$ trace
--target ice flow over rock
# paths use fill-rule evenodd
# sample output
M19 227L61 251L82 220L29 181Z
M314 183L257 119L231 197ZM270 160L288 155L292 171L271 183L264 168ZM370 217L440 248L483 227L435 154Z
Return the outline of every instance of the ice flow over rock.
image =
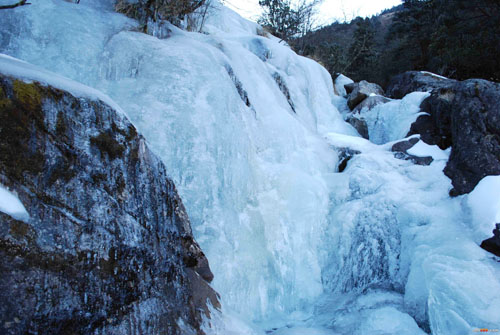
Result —
M207 332L222 334L263 334L266 330L279 334L392 334L428 332L435 334L455 334L472 331L473 327L494 327L499 324L500 297L499 266L471 239L474 217L463 198L449 199L450 182L442 173L443 161L435 161L429 166L416 166L410 162L396 159L390 151L391 142L403 137L418 114L418 106L426 93L420 93L380 106L368 124L370 136L375 135L377 145L359 138L355 130L341 119L347 107L345 98L335 95L329 73L314 61L298 56L272 36L264 37L257 34L257 26L217 3L212 8L202 34L182 31L170 25L163 39L136 32L136 22L112 11L112 1L88 0L77 5L58 0L46 0L2 14L3 25L0 51L81 82L106 93L124 110L165 164L178 189L191 219L195 236L208 258L215 276L213 286L222 295L223 315L215 313L206 326ZM361 152L349 161L343 174L336 173L337 149L342 147ZM404 112L393 119L388 114Z

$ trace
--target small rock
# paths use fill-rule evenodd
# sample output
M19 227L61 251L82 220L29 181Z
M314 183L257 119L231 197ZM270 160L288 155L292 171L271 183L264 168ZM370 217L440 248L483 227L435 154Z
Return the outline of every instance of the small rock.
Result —
M367 124L364 118L361 117L357 115L350 115L347 119L346 121L354 127L359 134L361 136L366 139L369 139L369 134Z
M345 170L350 159L354 156L361 153L360 151L359 151L344 147L340 148L337 148L338 152L339 160L338 168L338 172L342 172Z
M356 85L356 83L352 82L354 83L345 84L344 86L346 93L347 94L351 94L354 89Z
M414 137L407 140L404 140L396 143L392 146L391 151L396 152L400 152L407 153L407 149L408 150L413 147L417 142L418 144L419 139L415 137Z
M481 243L480 247L489 252L494 254L495 255L500 257L500 223L496 223L496 227L493 231L494 236L490 238L485 240Z
M429 165L433 162L433 158L431 156L427 156L421 157L409 154L407 151L411 148L417 143L418 143L419 139L414 137L407 140L401 141L394 144L391 149L394 153L395 158L404 160L408 160L412 162L417 165Z

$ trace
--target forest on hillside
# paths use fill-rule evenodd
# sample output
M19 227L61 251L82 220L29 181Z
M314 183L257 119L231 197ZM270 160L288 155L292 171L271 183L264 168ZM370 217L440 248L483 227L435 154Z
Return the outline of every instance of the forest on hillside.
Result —
M323 64L334 78L341 72L357 81L363 79L385 85L393 75L410 70L427 70L448 77L461 80L469 78L479 78L500 82L500 4L500 0L404 0L402 5L387 10L376 16L369 18L356 18L348 23L335 23L311 32L302 37L288 41L298 53L312 58Z

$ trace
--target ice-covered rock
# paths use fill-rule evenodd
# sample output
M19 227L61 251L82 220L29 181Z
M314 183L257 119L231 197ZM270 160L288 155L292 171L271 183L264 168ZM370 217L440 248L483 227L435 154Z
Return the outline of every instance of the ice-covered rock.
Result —
M40 333L47 334L79 333L92 334L123 334L132 329L140 329L140 334L201 334L202 321L208 317L211 306L219 307L218 296L208 283L213 277L206 258L193 237L188 216L163 163L149 150L145 140L123 114L104 102L112 100L94 90L14 59L0 56L0 188L0 265L2 272L0 283L0 325L2 334ZM17 197L5 190L4 186L17 193ZM23 74L16 73L16 68L23 68Z
M339 74L335 80L334 85L335 94L340 95L338 96L346 97L349 92L346 92L346 87L344 86L355 82L353 80L347 77L342 74Z

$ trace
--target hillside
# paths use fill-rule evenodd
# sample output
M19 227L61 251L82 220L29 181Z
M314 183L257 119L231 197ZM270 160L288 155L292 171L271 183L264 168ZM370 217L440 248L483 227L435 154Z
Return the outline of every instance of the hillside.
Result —
M500 9L498 2L485 0L473 2L462 0L411 1L407 0L401 5L390 9L376 16L367 19L357 18L349 23L336 23L312 32L303 38L292 43L298 52L318 60L327 68L334 78L339 73L343 73L357 81L364 79L385 86L394 75L411 70L424 70L455 79L481 78L492 81L500 81L500 64L497 55L500 51Z

